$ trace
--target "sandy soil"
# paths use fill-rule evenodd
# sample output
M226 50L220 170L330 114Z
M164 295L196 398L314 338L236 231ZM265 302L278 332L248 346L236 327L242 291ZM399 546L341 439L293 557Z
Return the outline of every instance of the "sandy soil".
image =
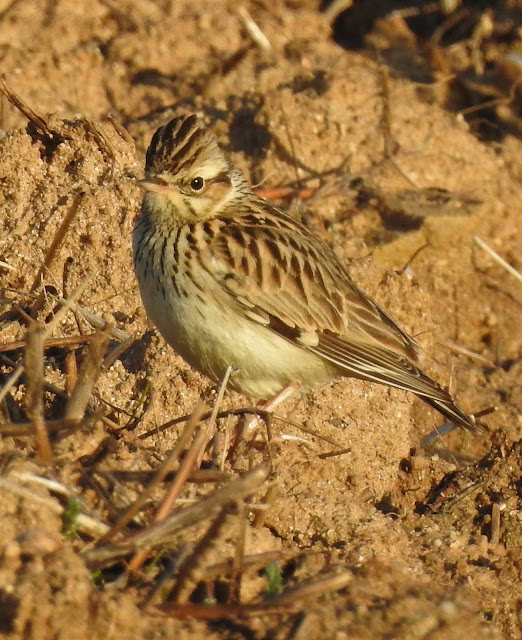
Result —
M106 472L151 471L176 444L182 425L139 439L171 419L189 414L201 398L211 407L216 399L216 386L189 368L148 326L131 266L130 241L141 198L130 178L143 175L144 152L154 130L181 107L195 110L208 120L236 165L261 187L319 188L312 199L282 202L326 240L349 266L355 281L389 311L423 345L425 371L449 387L464 409L484 415L485 436L454 433L443 445L479 461L462 469L421 449L421 438L441 423L441 417L407 393L354 380L343 380L286 405L279 413L316 436L277 419L272 423L270 503L261 525L248 521L246 553L280 552L285 591L339 571L351 575L345 586L299 598L283 613L188 618L159 611L160 596L145 612L141 607L156 577L154 562L123 584L113 584L122 566L95 574L82 553L96 542L84 532L67 541L60 516L50 508L56 492L28 484L33 494L20 496L0 486L0 633L9 640L88 638L402 638L439 640L467 638L519 638L522 619L521 409L522 285L472 240L477 235L517 270L522 271L522 144L515 128L500 127L494 140L482 137L470 120L426 97L426 88L389 59L388 89L383 92L382 64L368 50L352 51L339 47L313 1L244 3L273 46L273 54L263 52L248 35L232 1L12 2L0 2L2 70L10 87L48 123L49 135L41 133L3 97L0 118L0 271L2 288L1 369L3 385L24 353L11 344L24 338L27 322L15 306L47 323L57 307L52 292L67 296L86 281L80 305L136 338L134 345L101 374L96 387L96 403L119 430L98 419L75 433L52 437L53 465L38 464L33 436L0 438L2 477L19 486L28 472L57 480L77 491L90 513L110 524L142 488L139 482L108 481ZM85 352L82 346L46 349L45 379L63 390L71 375L71 355L79 367ZM2 403L2 423L23 422L26 385L23 377ZM232 515L206 565L233 557L240 517ZM60 226L80 192L79 207L39 286L32 286ZM240 603L261 602L266 583L261 566L243 575ZM61 338L91 331L83 319L69 313L53 335ZM439 199L451 194L450 205L417 217L427 189L439 189ZM224 469L234 475L267 455L254 451ZM60 418L65 401L46 391L46 418ZM389 104L393 156L386 158L383 112ZM208 485L189 484L181 498L193 501L210 490ZM229 393L223 407L248 407L249 400ZM200 539L209 523L187 531L183 543ZM414 193L413 215L403 213L406 191ZM125 126L134 143L108 116ZM133 530L150 519L149 509ZM202 602L196 589L190 601Z

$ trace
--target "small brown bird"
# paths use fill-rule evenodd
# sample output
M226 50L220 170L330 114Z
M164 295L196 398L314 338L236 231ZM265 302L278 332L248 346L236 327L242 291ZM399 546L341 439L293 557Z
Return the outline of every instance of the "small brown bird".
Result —
M180 115L156 131L146 154L146 179L137 183L145 190L141 214L133 233L133 256L141 294L147 313L168 343L192 366L216 381L221 380L230 364L234 371L229 386L242 393L266 400L294 382L308 390L341 376L351 376L412 391L455 424L475 430L474 419L459 408L450 395L416 366L418 345L374 302L358 288L333 251L324 242L291 217L254 194L242 174L230 164L219 147L215 136L193 115Z

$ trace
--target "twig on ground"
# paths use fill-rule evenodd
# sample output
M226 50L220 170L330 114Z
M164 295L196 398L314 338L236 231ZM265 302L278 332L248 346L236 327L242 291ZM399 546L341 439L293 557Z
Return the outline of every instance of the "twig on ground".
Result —
M225 605L197 605L191 604L179 605L165 604L158 607L158 610L180 619L192 618L212 620L244 618L253 616L289 613L303 608L304 602L312 598L317 598L324 594L338 591L349 585L353 580L353 571L344 571L337 574L329 575L302 585L276 596L265 602L251 604Z
M86 551L82 554L87 564L91 567L102 566L141 549L155 549L173 538L179 531L213 517L227 503L242 499L258 491L269 475L269 465L261 464L206 496L193 505L179 510L172 514L163 521L153 525L146 530L128 539L115 544L99 547Z
M74 300L70 297L66 299L60 297L58 300L59 303L70 308L75 312L79 313L94 329L103 329L107 323L102 318L75 303L75 300L79 297L75 295ZM121 342L128 340L131 336L126 332L116 327L110 326L110 335L117 340Z
M222 400L225 389L232 369L229 367L226 373L219 393L216 401L216 405L210 417L209 425L205 425L201 424L187 453L181 464L177 473L154 518L154 522L160 522L164 520L171 511L174 502L180 494L182 488L186 482L193 467L199 468L200 461L208 441L208 436L209 430L215 422L216 409ZM139 551L128 564L128 571L134 571L138 569L146 558L146 551ZM204 414L204 406L198 406L198 413Z
M499 503L495 502L492 506L491 521L491 530L490 541L491 545L495 546L499 544L500 538L500 518L501 512Z
M65 508L55 500L38 494L4 477L0 477L0 488L8 491L20 497L28 500L34 503L41 504L59 516L63 515ZM80 514L76 519L76 523L79 529L92 536L98 537L107 531L108 526L104 523L84 514Z
M45 136L53 140L57 135L49 128L45 119L34 112L32 108L25 104L21 98L11 89L6 80L4 75L0 75L0 90L6 97L11 104L19 111Z
M240 18L247 32L257 46L268 55L273 55L274 53L271 43L251 16L245 7L239 7L237 11Z
M149 485L145 489L136 500L121 517L118 521L104 537L97 544L105 544L111 541L132 519L136 515L153 493L156 488L173 468L178 459L180 454L184 449L192 436L195 429L200 422L205 411L206 407L204 403L201 403L196 406L189 419L182 434L178 439L174 448L157 470Z
M353 0L333 0L327 7L323 12L324 18L328 24L332 25L340 14L353 6Z
M44 349L53 348L58 348L81 345L90 342L96 334L94 333L84 335L70 336L58 338L50 338L45 340L43 344ZM0 353L5 353L18 350L24 348L26 343L26 339L0 345Z
M465 355L480 362L485 365L492 368L496 368L495 363L491 360L479 354L464 347L449 339L446 339L443 344L445 344L451 349L457 352Z
M38 447L38 456L41 461L47 464L51 463L53 456L48 433L46 429L44 415L44 341L45 329L41 322L34 321L29 325L26 336L25 357L25 365L27 384L25 399L27 414L32 424Z
M85 193L81 192L74 195L73 200L65 216L57 230L44 258L43 264L38 271L36 276L29 290L33 291L41 284L43 275L50 267L69 229L71 224L79 209L80 205L85 197Z
M499 264L507 271L512 275L522 284L522 274L515 269L497 253L486 244L482 239L477 236L474 236L474 242L485 251Z
M73 391L65 409L65 420L73 424L80 421L83 418L97 380L102 370L101 365L110 334L110 327L106 325L105 329L98 333L90 343L87 354L81 367L78 377L78 382Z
M200 578L201 571L201 567L205 559L216 546L222 536L224 529L229 527L232 516L231 513L230 505L225 505L211 524L205 533L198 541L193 548L192 552L187 556L179 568L179 572L176 581L169 594L168 600L177 603L188 598Z

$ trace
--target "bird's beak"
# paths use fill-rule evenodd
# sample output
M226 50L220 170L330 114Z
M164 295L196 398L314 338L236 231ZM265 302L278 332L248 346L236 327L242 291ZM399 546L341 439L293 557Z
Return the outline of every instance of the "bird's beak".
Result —
M160 193L164 193L175 190L175 187L158 177L141 180L135 181L136 186L144 190L149 192Z

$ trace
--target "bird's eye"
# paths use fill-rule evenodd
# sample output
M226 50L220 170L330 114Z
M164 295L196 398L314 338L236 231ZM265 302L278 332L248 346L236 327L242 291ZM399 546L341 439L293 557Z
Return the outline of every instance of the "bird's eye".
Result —
M198 177L193 178L190 182L190 187L192 191L197 192L201 191L204 187L205 186L205 182L204 178L198 176Z

